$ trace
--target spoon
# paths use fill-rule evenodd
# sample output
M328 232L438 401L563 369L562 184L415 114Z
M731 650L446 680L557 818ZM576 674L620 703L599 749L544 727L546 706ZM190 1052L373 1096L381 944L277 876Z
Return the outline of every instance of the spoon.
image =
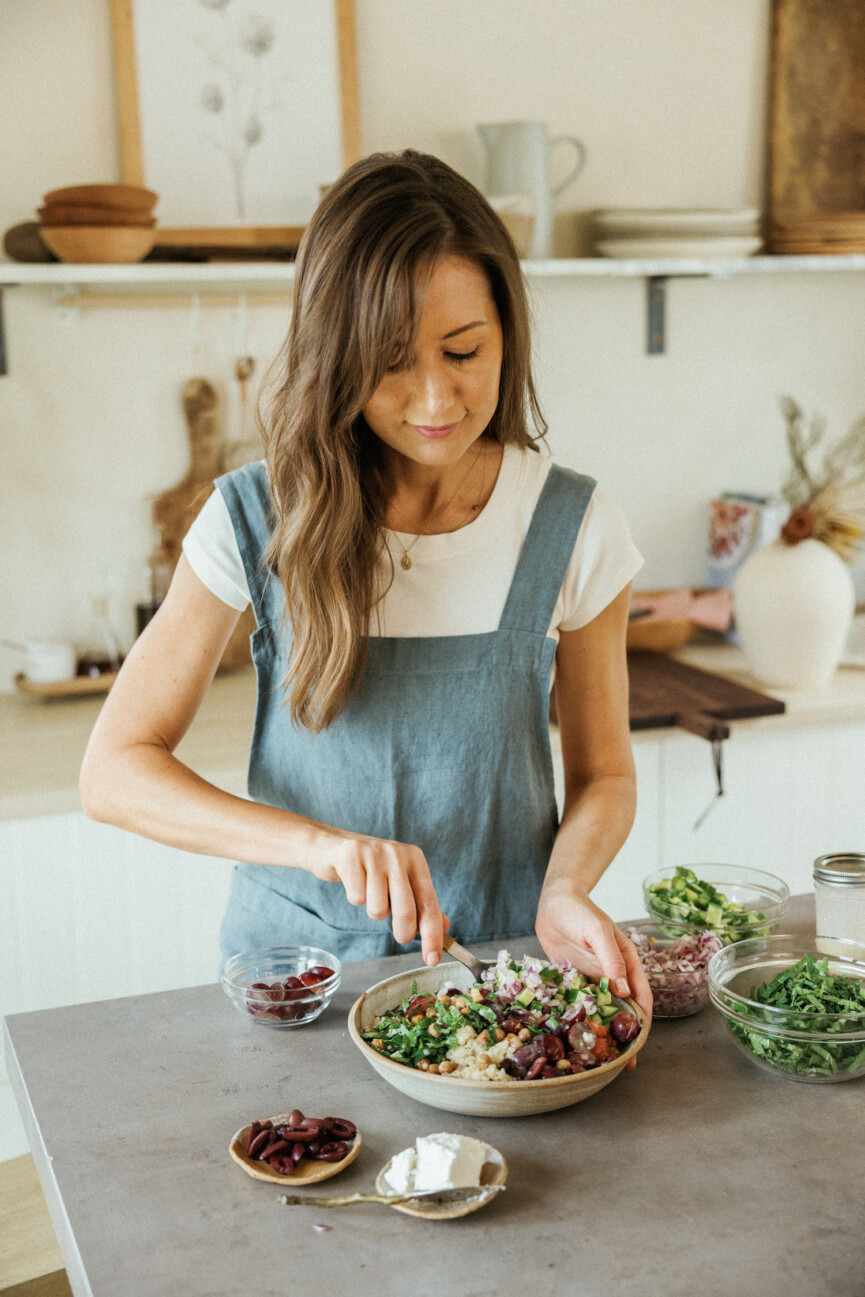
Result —
M303 1157L291 1175L281 1174L267 1163L250 1157L247 1151L251 1123L238 1131L230 1142L229 1153L233 1160L253 1178L283 1185L300 1185L316 1183L336 1175L350 1165L358 1156L362 1143L362 1137L359 1130L355 1133L352 1144L344 1158L337 1162L325 1162ZM275 1125L286 1122L286 1116L271 1118Z
M481 1206L506 1187L502 1184L481 1187L477 1186L421 1191L404 1194L355 1193L343 1196L321 1197L302 1195L282 1195L278 1201L286 1205L304 1205L320 1207L333 1207L358 1203L372 1203L393 1206L409 1204L432 1215L439 1206L448 1206L470 1202Z
M443 938L443 948L472 972L477 980L481 980L481 975L484 969L495 965L496 960L480 960L446 933Z

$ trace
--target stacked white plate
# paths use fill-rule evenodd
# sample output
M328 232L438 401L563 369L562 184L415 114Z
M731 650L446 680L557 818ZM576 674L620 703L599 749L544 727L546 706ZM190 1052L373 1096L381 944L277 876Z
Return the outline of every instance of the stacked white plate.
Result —
M600 209L593 213L594 248L597 255L625 259L670 258L740 257L753 255L759 251L763 242L760 233L761 213L755 209L647 209Z

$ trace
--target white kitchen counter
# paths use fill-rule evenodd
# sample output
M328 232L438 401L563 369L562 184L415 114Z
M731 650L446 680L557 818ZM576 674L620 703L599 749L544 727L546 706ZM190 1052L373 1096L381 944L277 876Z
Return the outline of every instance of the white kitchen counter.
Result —
M86 743L104 699L92 698L45 702L17 695L0 695L0 820L61 813L79 809L77 778ZM252 668L219 676L214 682L191 729L178 749L178 755L200 774L218 784L230 783L233 790L244 781L253 724L255 680ZM786 714L736 721L735 727L773 731L794 726L865 721L865 670L839 667L829 691L821 695L765 688L747 672L740 649L725 643L696 640L677 654L682 660L700 668L725 675L783 700L787 706ZM639 745L672 735L678 731L652 729L633 732L634 744ZM553 749L558 752L558 737L553 733Z

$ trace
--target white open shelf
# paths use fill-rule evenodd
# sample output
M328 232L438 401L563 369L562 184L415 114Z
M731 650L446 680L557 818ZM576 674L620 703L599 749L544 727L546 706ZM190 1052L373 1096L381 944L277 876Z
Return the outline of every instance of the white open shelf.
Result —
M177 291L276 290L294 281L294 265L290 262L256 262L188 263L169 262L125 265L53 263L49 264L0 263L0 287L25 286L86 286L110 291L161 290ZM660 278L704 276L721 278L741 274L865 271L865 254L798 256L766 255L737 258L702 258L616 259L603 257L523 261L523 267L528 277L627 277Z

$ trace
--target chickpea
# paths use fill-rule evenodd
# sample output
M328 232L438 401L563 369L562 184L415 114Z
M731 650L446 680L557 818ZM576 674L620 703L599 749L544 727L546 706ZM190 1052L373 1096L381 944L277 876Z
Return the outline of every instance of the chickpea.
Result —
M454 1005L461 1011L468 1008L467 1002L464 997L460 995L453 998Z
M482 990L477 987L473 987L469 993L473 1002L479 1003L484 1000L484 995Z
M439 1074L440 1070L440 1064L431 1063L426 1070L430 1073L435 1074Z
M417 1064L417 1069L423 1071L427 1071L430 1065L427 1059L421 1059Z
M524 1042L530 1040L532 1035L531 1031L527 1028L523 1026L517 1034L519 1039Z
M506 1040L509 1050L511 1050L519 1045L519 1039L517 1035L513 1033L510 1033L506 1036Z
M492 1061L487 1053L482 1053L477 1056L478 1067L485 1068L490 1066Z
M505 1033L501 1027L496 1026L494 1032L495 1041L498 1043L505 1039Z
M439 1072L443 1074L449 1074L456 1071L458 1064L450 1060L447 1060L439 1064Z
M428 1030L428 1034L436 1040L440 1035L439 1029L435 1026L431 1026Z
M419 1013L412 1016L411 1021L414 1024L424 1021L426 1014Z
M385 1049L385 1043L383 1039L377 1038L373 1039L371 1043L374 1048L381 1050Z
M567 1059L559 1059L555 1064L556 1069L563 1071L570 1071L571 1065Z
M464 1006L459 1009L459 1013L463 1016L467 1016L470 1014L470 1010L468 1006Z

